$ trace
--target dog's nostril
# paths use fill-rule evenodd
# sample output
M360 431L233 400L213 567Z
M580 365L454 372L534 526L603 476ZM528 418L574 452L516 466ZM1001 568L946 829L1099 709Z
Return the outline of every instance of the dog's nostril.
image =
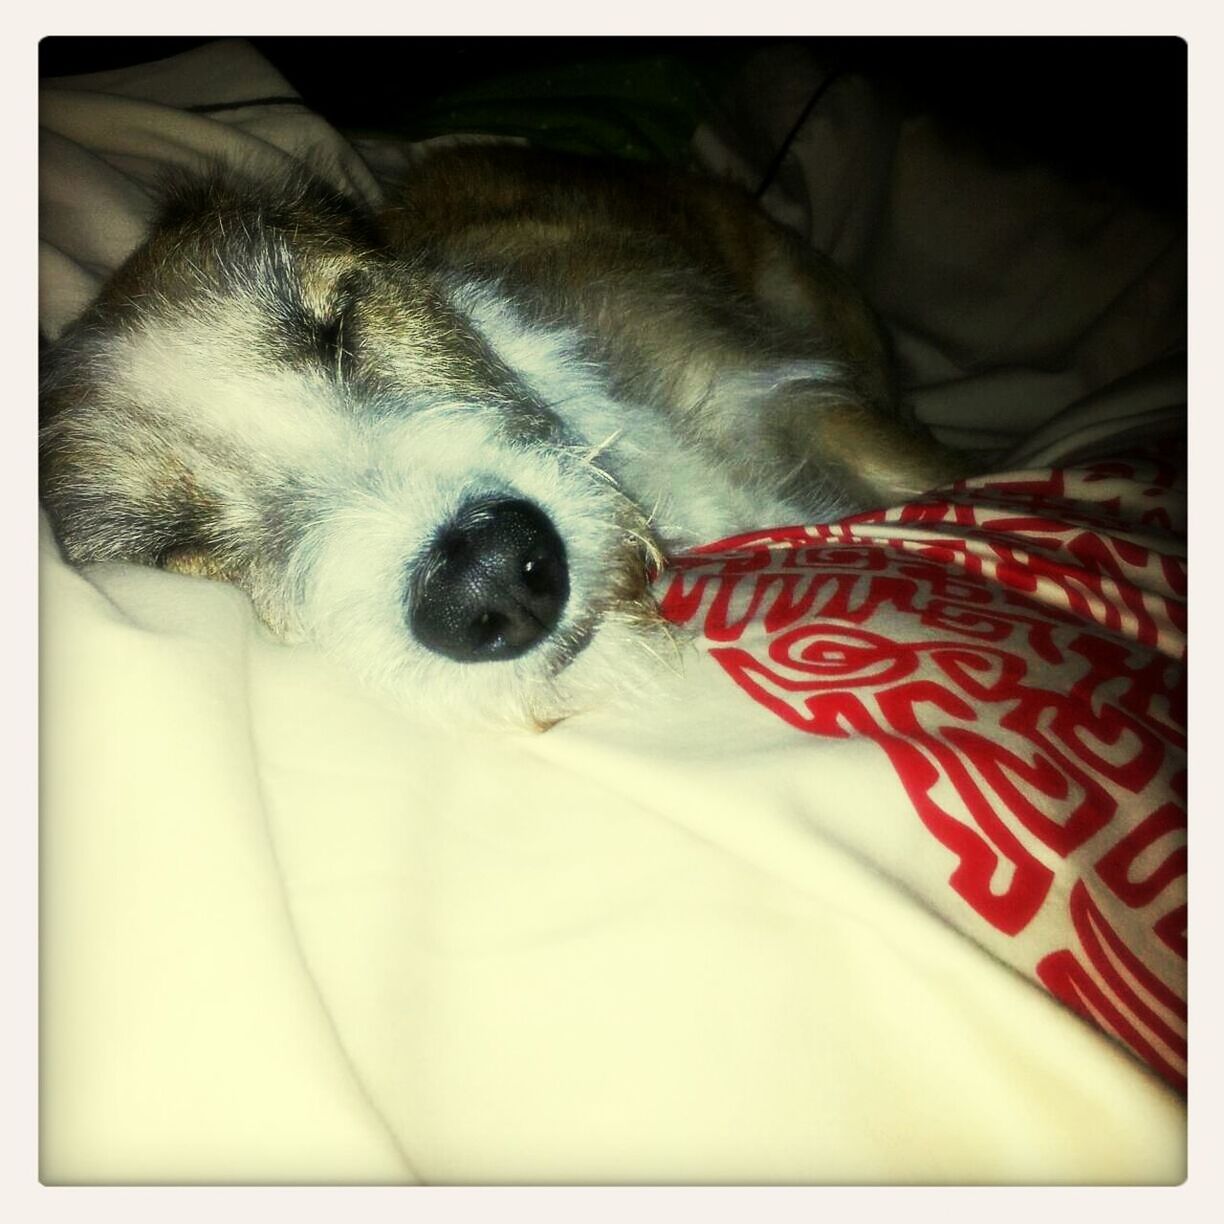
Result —
M504 636L508 624L507 618L498 613L487 611L482 611L471 624L471 639L474 645L482 649L492 646L498 638Z
M409 627L419 642L430 650L461 662L494 661L514 658L529 650L555 629L570 593L565 547L552 522L536 504L520 499L483 499L466 504L436 537L417 567L418 578L411 584L406 598Z
M530 557L524 564L522 570L522 580L527 588L534 593L546 593L558 582L558 559L548 556Z

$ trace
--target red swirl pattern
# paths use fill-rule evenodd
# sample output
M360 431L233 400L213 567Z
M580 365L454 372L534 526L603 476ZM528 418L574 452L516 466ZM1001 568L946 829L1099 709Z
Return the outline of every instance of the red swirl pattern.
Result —
M1178 1088L1185 1089L1185 601L1184 499L1171 466L1137 459L962 482L954 493L825 525L777 529L719 542L678 557L658 585L663 613L674 622L699 625L705 648L743 692L799 732L826 737L862 737L880 746L920 823L953 857L946 896L922 895L960 926L1120 1041ZM935 861L879 863L918 891Z

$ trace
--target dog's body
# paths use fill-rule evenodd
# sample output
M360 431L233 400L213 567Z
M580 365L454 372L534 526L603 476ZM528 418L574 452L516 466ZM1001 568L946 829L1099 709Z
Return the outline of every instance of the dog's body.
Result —
M310 638L401 696L422 695L546 725L625 677L639 645L651 655L661 630L647 587L662 552L756 527L825 519L927 490L959 474L953 458L895 417L883 346L869 312L839 274L729 188L667 171L488 148L434 153L378 219L305 177L272 189L221 176L175 190L151 236L50 354L43 390L43 496L69 559L124 559L227 579L245 588L266 623L288 639Z

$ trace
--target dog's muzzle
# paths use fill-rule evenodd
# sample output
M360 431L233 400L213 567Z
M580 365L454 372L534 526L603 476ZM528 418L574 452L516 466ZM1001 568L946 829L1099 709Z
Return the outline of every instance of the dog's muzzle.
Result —
M468 502L437 534L421 558L406 594L407 621L414 636L425 648L459 662L504 661L526 653L556 629L570 593L565 545L547 515L535 504L521 499L488 498Z

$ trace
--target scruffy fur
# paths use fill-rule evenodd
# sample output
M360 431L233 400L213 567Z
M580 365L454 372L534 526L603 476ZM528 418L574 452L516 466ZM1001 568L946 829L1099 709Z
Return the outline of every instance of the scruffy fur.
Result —
M46 357L42 397L42 495L67 556L76 563L118 558L223 579L245 588L265 623L288 640L312 639L400 698L547 726L649 670L667 639L648 592L651 575L669 551L754 527L825 519L919 493L959 474L955 458L897 420L881 338L868 310L840 273L727 186L666 170L488 147L437 152L422 163L388 209L375 217L305 174L274 185L223 172L174 187L150 236ZM497 661L455 662L418 642L405 619L405 600L438 533L476 498L517 498L542 510L564 544L569 592L556 625L525 654Z

